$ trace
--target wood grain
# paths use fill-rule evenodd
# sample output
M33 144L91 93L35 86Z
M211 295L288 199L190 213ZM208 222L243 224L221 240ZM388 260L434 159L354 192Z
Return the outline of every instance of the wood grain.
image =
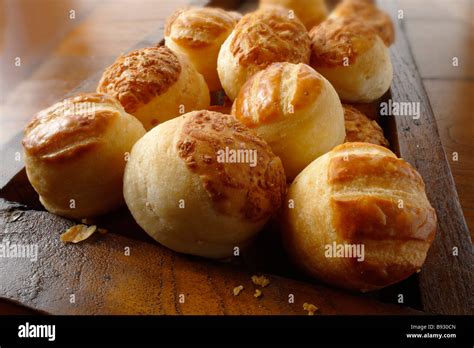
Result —
M66 261L49 269L40 270L36 264L18 263L4 264L9 271L0 274L0 291L31 306L55 313L147 313L236 313L257 314L272 313L303 314L300 307L288 306L280 301L290 291L298 291L298 298L312 298L324 314L341 313L408 313L397 306L390 306L359 296L274 276L272 283L278 285L264 294L265 303L252 297L252 292L243 291L242 296L227 298L228 293L239 281L250 290L249 273L233 266L213 263L196 258L175 254L151 241L143 232L129 223L126 210L110 216L103 222L111 231L105 236L97 236L83 245L65 246L59 243L57 237L71 222L42 211L37 202L37 197L25 183L24 170L7 186L8 181L22 168L21 162L13 159L20 150L20 136L16 136L0 153L0 161L7 164L0 172L1 197L26 204L40 211L32 211L11 203L3 202L0 217L0 231L9 230L14 238L38 243L40 250L50 251L54 261L58 256ZM393 100L420 100L424 117L419 121L394 118L381 119L393 147L420 170L427 183L430 199L436 207L440 221L438 236L428 258L426 266L419 277L424 308L430 312L455 314L472 313L469 291L472 285L472 276L467 272L472 264L472 254L468 253L470 241L465 238L466 230L453 182L436 129L436 125L403 32L400 32L394 51L396 78L392 95ZM32 98L23 110L45 102L40 95L61 99L67 93L94 90L102 68L115 59L115 55L104 47L101 55L88 60L90 52L84 41L90 31L79 28L55 51L53 62L67 70L74 66L67 61L73 57L85 70L72 72L68 81L52 93L41 89L41 83L19 86ZM269 255L255 250L250 262L240 261L243 265L257 269L268 269L291 273L292 269L286 264L287 270L279 270L281 263L271 259L259 260ZM46 77L51 80L51 87L58 79L54 67L45 64L31 76L41 82ZM162 24L161 18L152 30L134 48L152 45L159 41ZM136 258L117 258L108 251L109 242L117 253L122 252L124 247L132 245L134 250L141 250ZM66 288L75 289L81 300L81 306L70 306L64 293ZM11 135L18 124L16 103L6 104L10 111ZM459 258L453 260L449 253L452 243L461 244ZM392 302L400 292L407 295L402 285L402 290L396 287L385 292ZM21 283L14 284L16 267L25 273ZM239 1L212 1L214 5L226 4L234 9ZM176 300L181 292L191 302L182 306ZM43 275L43 281L28 287L36 273ZM97 20L106 13L102 7L94 12ZM417 291L416 277L412 277L407 283ZM108 286L107 280L100 278L104 274L114 279ZM112 50L132 42L125 39ZM18 211L22 211L21 218L11 221ZM95 286L104 286L97 295ZM199 6L205 1L193 1ZM79 82L84 76L90 76L83 82ZM125 303L120 308L121 296ZM111 27L102 26L103 32ZM252 6L244 3L246 10ZM92 272L96 263L98 271ZM155 263L160 267L148 267Z
M451 172L440 138L429 100L424 89L419 74L413 61L413 56L407 43L403 22L398 21L394 18L397 28L397 39L392 49L392 60L395 72L391 92L393 101L406 102L411 101L420 103L421 113L420 119L416 120L410 117L396 117L396 122L401 156L417 168L425 181L428 198L436 210L438 217L438 229L435 240L431 248L420 276L420 285L421 297L424 311L443 314L473 314L473 278L472 265L474 264L470 234L464 219ZM393 14L397 14L397 7L392 2L387 11ZM457 248L458 255L453 255L453 248Z
M34 211L16 203L9 203L2 199L0 203L0 228L2 240L7 236L10 244L37 245L40 254L36 262L23 258L0 258L0 295L41 311L53 314L222 314L238 315L245 314L259 315L268 314L304 315L303 302L315 303L321 314L414 314L419 313L409 308L377 302L371 299L324 287L307 284L267 274L271 282L268 287L262 288L263 296L257 299L253 295L256 287L251 280L251 274L230 265L205 260L176 253L159 245L144 235L139 228L130 228L131 219L116 222L116 229L104 235L98 233L79 245L61 243L58 236L74 223L44 211ZM245 289L237 296L233 296L233 288L242 284ZM294 296L294 303L289 303L289 296ZM75 301L70 302L72 294ZM123 231L127 236L119 234Z

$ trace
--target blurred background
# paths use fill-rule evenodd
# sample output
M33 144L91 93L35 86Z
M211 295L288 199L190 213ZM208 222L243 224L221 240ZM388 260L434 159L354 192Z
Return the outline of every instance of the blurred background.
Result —
M98 73L115 60L117 56L145 38L160 38L165 18L177 7L191 3L202 4L206 1L190 0L0 0L0 149L20 132L34 113L58 100L88 77ZM403 26L437 120L439 130L453 173L467 222L472 234L474 223L474 156L474 79L474 0L382 0L397 2L397 7L404 12ZM453 152L458 152L459 161L452 161ZM453 57L457 57L459 62L457 67L452 66Z

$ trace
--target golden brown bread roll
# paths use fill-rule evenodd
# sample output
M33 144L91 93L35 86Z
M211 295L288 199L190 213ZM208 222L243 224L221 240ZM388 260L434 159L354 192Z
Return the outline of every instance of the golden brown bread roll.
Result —
M370 143L382 146L389 147L389 143L385 137L383 131L376 121L370 119L354 107L343 103L346 135L345 142L363 142Z
M280 160L263 140L256 136L232 116L209 111L195 111L160 125L145 135L134 147L125 171L124 184L124 194L126 202L136 221L155 240L175 251L212 258L223 258L231 256L235 247L242 247L262 228L269 218L280 206L286 192L286 182L283 168Z
M111 66L106 69L97 88L97 92L107 94L117 98L127 112L139 119L147 130L148 130L160 123L190 111L202 109L208 107L210 103L210 97L209 90L202 75L197 71L187 57L181 54L171 51L168 47L160 46L136 50L118 58Z
M232 113L243 123L250 128L254 128L257 134L267 141L276 155L281 158L288 179L292 179L316 158L332 149L336 145L343 143L345 137L343 109L337 93L328 81L316 71L306 64L276 63L257 73L245 83L233 105Z
M253 12L244 16L236 26L234 30L221 47L218 59L218 74L223 87L228 97L234 100L244 83L254 74L275 62L309 63L310 53L310 45L308 33L303 24L296 18L292 19L288 18L287 11L281 8L272 8Z
M235 14L216 8L205 7L203 8L190 8L177 10L174 14L169 17L165 26L165 44L172 50L187 56L197 70L202 74L205 79L210 91L216 91L222 88L217 72L217 59L220 48L224 41L229 36L239 19L236 18Z
M334 9L329 18L334 18L338 17L363 20L365 24L368 24L372 26L387 46L389 46L394 42L395 36L395 30L391 19L389 15L375 6L372 1L362 0L344 0Z
M397 158L389 149L368 143L344 143L312 162L295 180L289 189L288 200L291 204L285 205L282 222L284 244L292 258L305 272L325 282L346 288L365 291L378 289L405 279L420 268L424 262L436 230L436 215L427 198L422 178L407 162Z
M114 98L101 94L82 94L65 100L37 113L25 130L23 141L26 171L31 184L39 195L40 201L48 211L63 216L75 218L84 218L103 214L114 209L123 203L122 182L127 153L141 136L145 134L145 130L138 120L125 112L121 105Z
M393 75L392 66L388 49L372 27L358 20L336 18L327 20L314 28L310 31L312 53L311 60L311 66L328 79L334 87L343 101L363 103L369 103L381 97L390 87Z
M311 30L315 25L317 25L327 18L327 9L326 5L325 0L260 0L260 7L265 8L269 6L278 5L293 11L296 16L300 19L307 29L307 30Z

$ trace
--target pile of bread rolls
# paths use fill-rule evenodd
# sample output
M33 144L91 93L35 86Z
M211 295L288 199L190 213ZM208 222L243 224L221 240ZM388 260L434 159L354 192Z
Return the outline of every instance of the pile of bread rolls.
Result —
M45 208L52 213L75 219L87 218L108 213L125 202L137 223L152 237L165 246L179 252L219 259L232 256L237 247L244 248L272 217L279 217L284 245L295 264L314 277L330 284L363 291L377 289L402 280L419 269L423 263L436 230L436 215L427 198L422 178L410 165L392 153L379 125L349 103L371 103L383 96L390 87L393 73L388 46L394 41L394 30L389 17L368 0L343 0L330 14L324 0L261 0L259 9L244 16L215 8L186 8L177 10L167 21L165 28L165 44L136 50L121 56L105 70L95 92L71 97L37 113L26 128L23 142L27 175ZM326 247L335 244L365 245L363 261L349 257L327 257ZM211 105L211 94L220 96L221 105Z

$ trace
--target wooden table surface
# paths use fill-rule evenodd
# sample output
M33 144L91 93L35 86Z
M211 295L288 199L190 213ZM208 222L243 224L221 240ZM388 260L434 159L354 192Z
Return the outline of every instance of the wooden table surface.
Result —
M0 146L19 133L35 112L59 100L82 81L111 63L120 54L137 42L147 37L160 36L165 18L177 7L192 2L192 0L29 0L0 0ZM474 100L474 23L474 0L399 0L399 6L404 12L404 22L411 48L437 120L442 142L448 156L465 216L473 237L474 215L474 186L472 182L474 175L474 124L473 120ZM457 68L452 65L453 57L457 57L459 62Z

